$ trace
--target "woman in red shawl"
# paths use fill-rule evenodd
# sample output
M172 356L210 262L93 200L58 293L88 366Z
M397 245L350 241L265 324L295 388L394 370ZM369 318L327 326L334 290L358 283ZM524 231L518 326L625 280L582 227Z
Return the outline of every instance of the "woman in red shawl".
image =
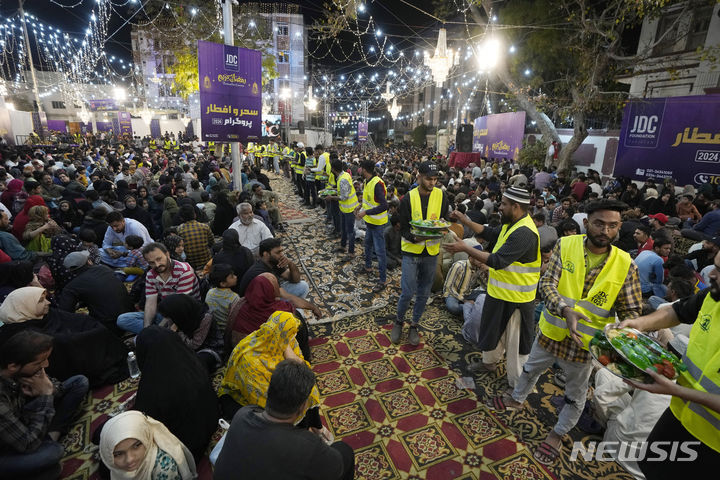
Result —
M245 290L244 304L240 307L234 321L229 321L227 325L232 325L233 347L241 339L257 330L261 325L267 321L275 311L286 311L294 314L301 322L296 338L305 359L310 361L310 355L308 329L303 318L290 302L279 297L279 282L273 273L263 273L253 279Z
M7 183L7 190L3 192L0 196L0 201L7 207L10 212L14 215L19 212L15 210L15 206L14 204L17 197L21 194L23 185L23 181L18 179L14 179Z
M46 206L46 205L42 197L38 195L33 195L28 197L24 204L23 209L20 213L18 213L13 222L12 234L22 243L24 243L23 238L23 233L27 224L29 221L28 213L31 208L38 205Z

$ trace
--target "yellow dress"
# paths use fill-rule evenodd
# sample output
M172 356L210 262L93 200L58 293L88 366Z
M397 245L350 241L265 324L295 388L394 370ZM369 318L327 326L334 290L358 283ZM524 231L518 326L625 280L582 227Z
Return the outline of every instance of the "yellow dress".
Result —
M257 405L264 408L266 403L266 398L271 376L277 364L284 360L284 352L289 344L298 357L303 358L296 337L300 322L292 313L283 311L276 311L270 317L258 330L241 340L234 349L229 360L225 375L218 391L219 397L226 394L242 405ZM310 395L310 408L319 404L319 389L314 385Z

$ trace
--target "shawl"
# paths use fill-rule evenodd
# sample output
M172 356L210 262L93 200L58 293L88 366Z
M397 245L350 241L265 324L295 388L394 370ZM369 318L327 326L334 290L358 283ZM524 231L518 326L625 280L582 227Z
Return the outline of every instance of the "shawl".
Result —
M45 289L38 287L23 287L15 290L8 294L8 295L0 307L0 321L6 324L21 323L29 320L41 318L45 315L39 303L41 298L45 293Z
M12 232L19 241L23 241L22 237L26 226L30 219L28 215L29 210L34 206L41 205L46 206L46 205L42 197L38 195L33 195L28 197L24 204L22 211L18 213L14 220L13 225Z
M257 330L263 323L267 322L271 315L277 311L283 311L294 313L294 308L288 301L284 300L278 299L279 293L272 281L263 274L256 277L248 284L245 293L245 301L238 311L233 326L233 330L246 334L249 334Z

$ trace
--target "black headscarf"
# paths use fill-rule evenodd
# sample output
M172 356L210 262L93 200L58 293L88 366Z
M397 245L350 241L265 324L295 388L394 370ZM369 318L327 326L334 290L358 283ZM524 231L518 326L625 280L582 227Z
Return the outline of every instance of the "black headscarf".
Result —
M199 328L201 322L207 306L188 295L182 294L172 294L162 299L157 308L159 313L165 317L171 319L178 329L184 333L189 337L193 336L195 331Z
M136 354L141 373L134 409L141 411L161 422L188 447L196 459L201 459L212 435L216 430L219 414L217 398L205 369L195 353L185 345L177 334L167 329L154 325L143 329L136 339Z
M213 232L217 235L221 235L231 225L236 214L235 209L230 202L225 192L219 192L215 197L216 209L212 227Z

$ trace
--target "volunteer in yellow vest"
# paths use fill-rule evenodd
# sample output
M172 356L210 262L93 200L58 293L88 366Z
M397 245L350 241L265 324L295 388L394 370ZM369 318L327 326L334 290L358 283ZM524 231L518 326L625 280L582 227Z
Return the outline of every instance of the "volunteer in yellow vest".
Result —
M648 445L664 445L663 449L668 453L673 445L681 445L685 442L700 442L678 447L684 450L689 449L697 453L695 461L671 461L669 457L662 461L638 461L639 466L647 479L664 478L678 478L702 473L717 472L720 467L720 252L714 257L714 267L709 274L709 288L673 303L670 307L660 309L646 316L622 322L618 326L636 328L642 331L654 331L682 324L692 324L687 349L682 360L687 369L681 373L676 383L652 371L647 371L656 382L651 384L632 384L637 388L654 393L672 395L670 406L659 419L647 439ZM681 457L688 458L687 453L683 452Z
M448 217L449 213L448 201L443 191L435 186L438 180L439 168L435 163L428 161L421 163L418 169L417 187L409 191L400 202L398 209L401 233L402 267L401 292L398 303L396 319L390 337L393 344L400 343L406 312L413 297L415 298L407 341L414 346L419 345L419 322L424 312L436 272L437 257L440 249L440 239L421 239L412 234L410 220L436 220Z
M298 195L302 198L304 198L304 186L305 184L303 175L305 162L307 155L305 151L305 145L301 142L296 143L296 154L294 170L293 177L296 187Z
M506 358L507 379L510 386L514 386L530 351L535 326L534 317L534 304L540 272L541 262L538 231L528 212L530 199L528 191L522 188L510 187L505 190L499 207L502 223L502 227L490 228L473 222L464 214L456 211L451 214L494 246L492 252L480 251L461 241L444 245L449 252L464 251L490 267L488 275L488 289L481 320L483 326L478 344L482 353L482 361L471 364L470 371L495 371L504 354Z
M312 170L315 174L316 189L320 191L324 189L326 180L320 178L323 177L328 176L328 172L330 168L329 153L325 151L323 145L316 145L314 153L315 153L317 163Z
M541 375L554 364L558 364L566 376L563 407L553 428L534 453L535 460L547 465L554 463L560 454L562 439L578 422L585 406L588 384L593 367L588 350L588 343L596 333L609 324L614 324L616 315L622 320L637 318L643 308L638 269L627 253L612 245L621 227L621 211L628 209L624 203L610 199L603 199L587 204L586 209L587 217L584 221L587 234L562 237L554 249L545 273L539 283L539 291L545 302L539 325L539 332L523 370L511 394L494 398L489 401L490 408L497 410L521 408Z
M286 178L291 178L291 172L293 168L292 163L293 165L294 159L293 151L288 145L284 145L282 149L282 156L281 167Z
M328 231L331 235L331 238L339 238L341 235L341 218L338 199L337 196L325 196L323 199L326 209L326 223L329 223ZM332 154L326 152L324 153L326 160L325 169L324 171L328 178L324 188L329 189L337 190L337 183L335 175L332 172L332 161L338 159L337 153L333 152Z
M358 199L354 187L352 177L348 172L343 170L343 162L336 157L331 160L331 171L334 177L337 178L336 187L338 194L334 196L327 196L326 200L334 201L338 203L340 219L340 224L341 240L340 247L335 250L336 253L344 253L347 245L348 260L353 258L355 253L355 234L354 230L355 220L354 212L359 206Z
M310 208L316 208L318 205L318 193L315 175L315 170L318 160L318 154L310 147L308 147L304 165L303 176L305 180L304 193L304 205Z
M365 262L365 273L372 273L372 256L374 251L378 259L379 279L378 286L383 287L387 285L387 279L386 275L387 265L386 250L384 234L385 227L388 222L388 207L385 184L380 177L375 175L375 165L373 161L366 158L361 163L360 172L365 182L362 201L362 207L356 212L356 218L365 220L366 226L366 233L364 242Z

